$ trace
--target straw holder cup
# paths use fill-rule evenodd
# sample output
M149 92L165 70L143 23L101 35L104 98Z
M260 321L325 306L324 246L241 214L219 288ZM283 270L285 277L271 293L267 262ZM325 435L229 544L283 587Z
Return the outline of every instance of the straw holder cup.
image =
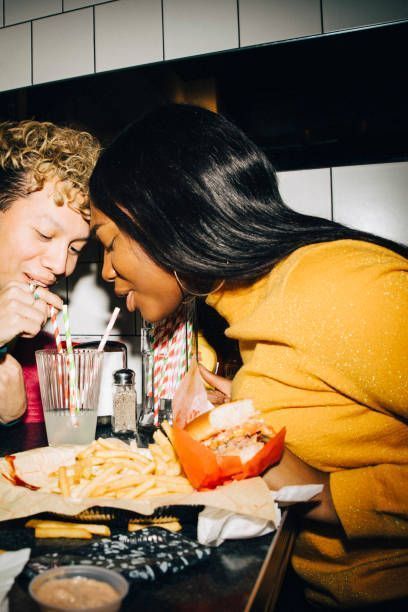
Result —
M73 364L68 351L64 350L59 352L55 349L43 349L35 352L39 378L40 390L49 445L66 444L89 444L95 437L98 402L104 353L95 349L81 348L73 348Z

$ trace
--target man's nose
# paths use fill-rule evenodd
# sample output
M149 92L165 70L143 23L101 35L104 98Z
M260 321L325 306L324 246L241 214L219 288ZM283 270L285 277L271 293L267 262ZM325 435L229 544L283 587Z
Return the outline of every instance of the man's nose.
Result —
M41 261L42 265L48 269L56 276L58 276L66 274L67 261L68 257L68 249L60 244L56 244L49 248L43 256Z

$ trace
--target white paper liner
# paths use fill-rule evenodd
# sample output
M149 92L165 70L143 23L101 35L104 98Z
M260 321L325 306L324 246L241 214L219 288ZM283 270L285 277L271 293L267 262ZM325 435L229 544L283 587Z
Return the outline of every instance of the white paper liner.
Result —
M280 523L281 513L278 504L285 505L310 501L316 495L323 490L323 485L286 486L276 492L269 492L275 504L275 521L229 512L222 509L207 507L198 516L197 538L202 545L218 546L228 539L246 539L265 535L275 530Z

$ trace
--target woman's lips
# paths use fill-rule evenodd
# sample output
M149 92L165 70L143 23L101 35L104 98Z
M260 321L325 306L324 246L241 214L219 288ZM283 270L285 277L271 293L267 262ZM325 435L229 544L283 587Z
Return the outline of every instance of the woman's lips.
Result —
M129 312L133 312L136 308L134 302L134 293L135 292L131 291L127 294L126 301L126 306Z

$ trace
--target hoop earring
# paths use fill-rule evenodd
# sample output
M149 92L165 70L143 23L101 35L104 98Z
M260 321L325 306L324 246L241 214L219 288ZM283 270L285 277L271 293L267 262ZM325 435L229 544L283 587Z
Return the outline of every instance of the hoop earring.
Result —
M177 282L179 285L183 293L189 295L196 297L206 297L214 293L215 293L221 289L225 283L225 280L222 280L218 286L209 292L201 293L197 293L190 290L185 287L181 281L175 269L173 273Z

